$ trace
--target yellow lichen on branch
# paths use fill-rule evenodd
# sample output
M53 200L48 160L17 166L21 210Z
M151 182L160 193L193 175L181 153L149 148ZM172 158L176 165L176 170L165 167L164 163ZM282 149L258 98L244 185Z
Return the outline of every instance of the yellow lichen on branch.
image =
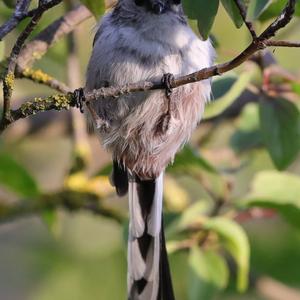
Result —
M4 80L5 86L10 90L12 90L14 85L15 77L13 73L11 72L10 72L5 76Z
M35 82L39 83L43 83L45 84L53 80L54 78L51 76L45 73L41 70L40 69L36 70L30 69L31 68L27 68L22 72L22 76L32 80Z

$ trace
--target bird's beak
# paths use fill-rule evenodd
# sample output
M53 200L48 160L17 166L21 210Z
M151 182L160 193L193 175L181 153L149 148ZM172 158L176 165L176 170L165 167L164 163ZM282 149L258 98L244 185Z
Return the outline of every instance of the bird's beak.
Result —
M152 3L151 7L153 12L158 15L163 13L165 10L165 5L162 1L158 0L154 0Z

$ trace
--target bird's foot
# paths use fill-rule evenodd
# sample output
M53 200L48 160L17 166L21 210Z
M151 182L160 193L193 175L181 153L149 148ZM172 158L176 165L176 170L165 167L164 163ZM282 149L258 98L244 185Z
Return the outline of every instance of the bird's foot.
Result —
M156 134L164 134L168 131L172 113L172 102L173 102L171 97L172 93L172 87L175 79L174 75L170 73L167 73L163 75L162 79L162 83L165 87L165 91L167 99L167 110L160 118L157 124L156 129Z
M175 79L174 75L170 73L165 73L167 74L164 74L161 81L164 86L165 86L166 95L169 99L170 95L171 97L173 86Z
M155 134L158 135L162 135L166 133L168 131L170 122L171 116L170 112L166 112L168 113L165 113L161 116L156 125Z
M83 110L84 104L85 100L86 101L83 88L78 88L80 89L76 89L73 94L75 104L75 108L76 107L81 111L79 112L84 113L84 108Z

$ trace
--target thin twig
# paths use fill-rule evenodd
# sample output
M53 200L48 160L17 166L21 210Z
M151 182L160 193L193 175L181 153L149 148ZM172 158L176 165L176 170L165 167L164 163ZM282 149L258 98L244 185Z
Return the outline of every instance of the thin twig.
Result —
M25 45L20 54L18 58L18 67L25 69L32 66L34 62L42 57L48 50L52 46L56 43L66 35L73 31L77 26L92 16L91 12L84 6L80 5L66 13L64 16L59 18L47 27L36 36L32 41Z
M27 79L39 84L42 84L51 88L61 93L67 94L68 93L72 91L66 84L60 81L48 74L39 69L35 70L34 69L26 68L24 71L23 69L19 67L17 72L15 74L16 78L22 78Z
M24 30L20 35L17 40L11 52L10 56L8 60L8 66L6 71L4 75L3 86L3 97L4 101L3 110L3 122L10 119L10 104L12 93L13 86L14 82L14 75L17 63L17 60L19 55L26 40L38 23L40 19L45 11L60 3L63 0L53 0L46 3L39 1L39 6L35 14L29 23Z
M257 37L257 35L254 28L253 23L248 21L247 18L247 13L246 8L244 4L241 0L235 0L235 2L239 10L244 22L248 29L254 41Z
M291 47L299 48L300 46L300 42L286 41L279 41L274 40L270 40L266 41L266 43L267 46L282 47L286 47L293 48Z
M86 210L95 214L110 218L121 224L128 218L119 211L105 205L98 195L91 193L87 193L68 190L65 190L55 194L48 194L39 196L38 198L30 201L20 201L16 203L11 203L4 201L0 201L0 218L1 222L6 222L22 216L28 216L42 212L48 209L56 209L61 208L73 212L73 211Z
M185 76L180 77L172 81L172 88L176 88L180 86L204 80L216 76L221 75L237 67L253 56L253 54L269 46L275 45L275 41L269 39L275 35L279 30L287 25L291 21L295 6L297 0L289 0L286 6L279 17L272 23L267 28L261 35L251 42L251 44L235 58L225 63L215 65ZM68 95L56 95L51 98L41 99L37 101L25 103L18 109L11 112L11 119L7 120L0 125L0 133L13 122L19 119L27 117L40 111L45 111L53 109L61 110L62 109L66 109L70 106L76 106L77 102L77 94L73 93L69 93ZM161 89L165 89L161 81L155 82L146 81L143 82L128 84L121 87L115 86L105 88L101 88L97 90L85 92L84 97L88 104L91 101L106 101L106 98L117 98L122 95L141 91L147 91ZM42 104L42 110L39 109L41 102ZM59 98L59 103L55 100ZM56 102L51 104L51 100Z
M19 0L21 1L17 1L16 7L14 12L10 19L6 21L3 25L0 26L0 41L11 31L24 19L28 16L28 8L31 2L31 0Z

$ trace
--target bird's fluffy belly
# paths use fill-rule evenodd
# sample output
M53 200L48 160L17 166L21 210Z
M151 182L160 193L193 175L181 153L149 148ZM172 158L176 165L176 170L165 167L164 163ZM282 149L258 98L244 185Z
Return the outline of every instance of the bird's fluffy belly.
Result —
M164 133L157 132L157 128L162 116L166 111L167 99L163 91L159 91L151 92L143 104L139 105L124 118L118 122L107 132L101 134L104 145L113 152L114 157L125 164L130 170L136 173L142 178L150 178L157 177L173 159L175 154L190 136L193 130L199 121L203 111L206 97L203 93L206 90L205 83L197 83L175 89L171 96L174 106L172 112L168 130Z
M167 100L164 91L156 91L135 93L124 96L117 101L112 99L113 103L109 108L109 116L112 121L109 130L105 132L99 131L104 146L113 153L114 158L125 164L127 168L136 173L142 178L153 178L158 176L173 159L175 154L190 136L201 117L205 103L210 95L210 82L204 81L175 88L171 96L174 108L167 132L159 134L156 129L161 118L167 109ZM137 31L127 27L104 31L96 43L92 61L100 61L100 65L90 64L89 68L88 89L103 87L103 82L107 82L111 85L121 85L147 80L160 80L164 73L171 73L176 76L185 75L211 65L213 53L210 43L200 41L187 26L179 25L175 28L168 25L167 30L171 33L163 35L169 38L168 42L154 39L150 34L141 36L137 35ZM96 102L96 110L100 109Z

